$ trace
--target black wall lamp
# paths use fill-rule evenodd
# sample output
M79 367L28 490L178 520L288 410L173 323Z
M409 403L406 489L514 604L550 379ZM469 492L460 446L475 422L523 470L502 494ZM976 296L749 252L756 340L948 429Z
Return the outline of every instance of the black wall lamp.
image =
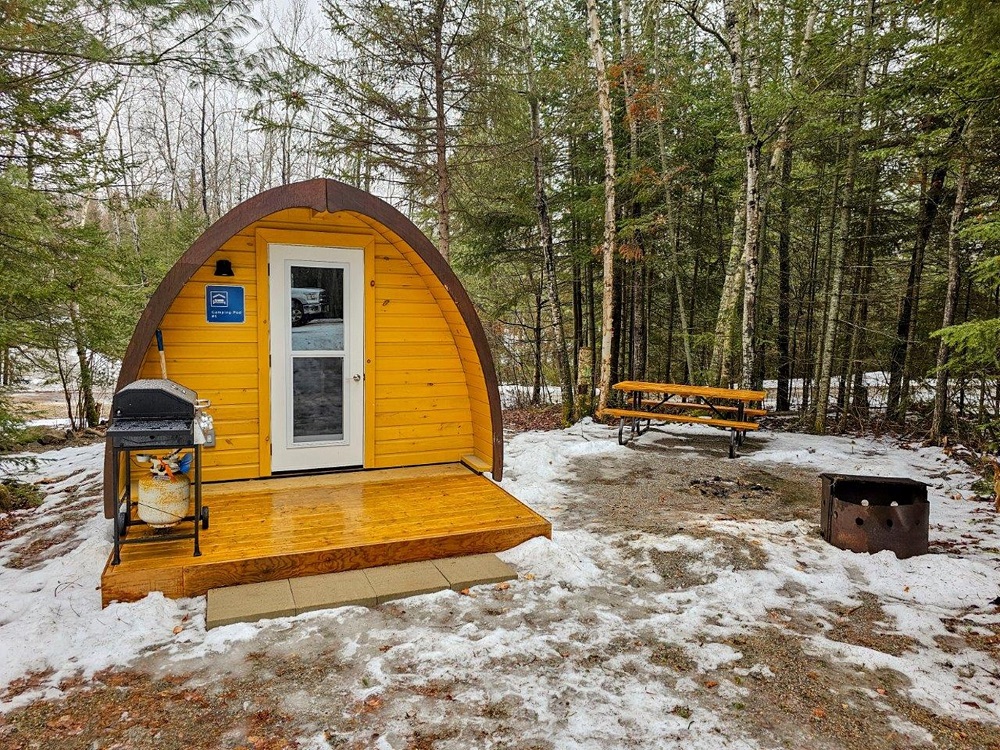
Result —
M230 260L224 259L218 259L215 266L214 276L219 277L233 277L235 274Z

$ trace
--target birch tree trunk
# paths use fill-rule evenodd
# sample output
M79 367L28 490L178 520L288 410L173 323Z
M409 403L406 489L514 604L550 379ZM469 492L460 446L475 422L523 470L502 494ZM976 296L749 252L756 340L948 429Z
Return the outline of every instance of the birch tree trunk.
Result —
M741 369L740 382L743 387L752 387L756 373L756 324L759 268L759 244L762 210L760 175L762 142L756 130L752 109L751 96L759 87L758 59L752 48L744 48L744 37L751 40L757 37L759 10L755 0L724 0L725 29L730 59L730 71L734 107L743 141L745 168L745 231L741 262L743 277L743 313L741 331Z
M948 231L948 281L941 328L947 328L953 324L957 305L960 276L960 261L958 235L958 227L965 209L971 159L967 152L961 164L957 180L955 202L951 214ZM948 374L947 364L950 353L950 349L943 339L940 340L937 356L937 371L934 406L930 440L937 443L947 428Z
M740 261L744 242L746 213L742 193L737 200L734 212L733 229L729 257L726 264L726 273L720 299L719 309L716 322L714 343L710 369L712 383L720 387L727 387L729 380L729 363L731 355L735 317L740 288L743 283L743 267Z
M605 201L603 246L602 250L603 264L602 341L598 410L606 409L611 388L614 300L614 258L616 251L616 232L615 197L616 163L609 86L600 23L595 0L587 0L586 4L589 30L588 41L594 62L604 153L604 173Z

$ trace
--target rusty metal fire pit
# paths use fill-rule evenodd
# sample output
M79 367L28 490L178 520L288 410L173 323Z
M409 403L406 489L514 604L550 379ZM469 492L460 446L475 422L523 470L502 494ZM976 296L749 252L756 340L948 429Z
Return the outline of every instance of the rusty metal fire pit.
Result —
M825 473L820 475L822 482L821 529L824 539L841 549L872 553L891 549L900 560L928 552L929 505L926 484L912 479L864 476Z

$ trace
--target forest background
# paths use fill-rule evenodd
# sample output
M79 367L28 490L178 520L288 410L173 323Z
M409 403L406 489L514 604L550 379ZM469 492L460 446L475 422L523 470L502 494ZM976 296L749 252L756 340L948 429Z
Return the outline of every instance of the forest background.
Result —
M95 388L111 376L143 305L171 264L208 225L238 203L270 187L317 176L337 178L384 197L422 226L466 282L489 334L502 383L525 385L526 399L537 403L558 389L566 421L588 413L623 379L771 387L775 407L814 431L894 426L938 441L954 432L994 453L1000 444L1000 117L1000 5L982 0L495 0L293 0L280 6L234 0L6 0L0 10L0 381L9 390L32 370L58 373L74 429L96 424L101 416ZM19 416L0 391L0 443L17 438Z

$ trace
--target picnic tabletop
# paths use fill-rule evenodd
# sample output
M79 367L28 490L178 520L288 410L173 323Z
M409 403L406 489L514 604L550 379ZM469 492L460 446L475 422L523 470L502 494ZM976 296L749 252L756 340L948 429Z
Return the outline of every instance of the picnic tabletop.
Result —
M747 403L763 401L766 396L766 391L720 388L714 387L640 381L623 381L612 386L616 390L634 393L656 393L684 397L693 396L738 401Z

